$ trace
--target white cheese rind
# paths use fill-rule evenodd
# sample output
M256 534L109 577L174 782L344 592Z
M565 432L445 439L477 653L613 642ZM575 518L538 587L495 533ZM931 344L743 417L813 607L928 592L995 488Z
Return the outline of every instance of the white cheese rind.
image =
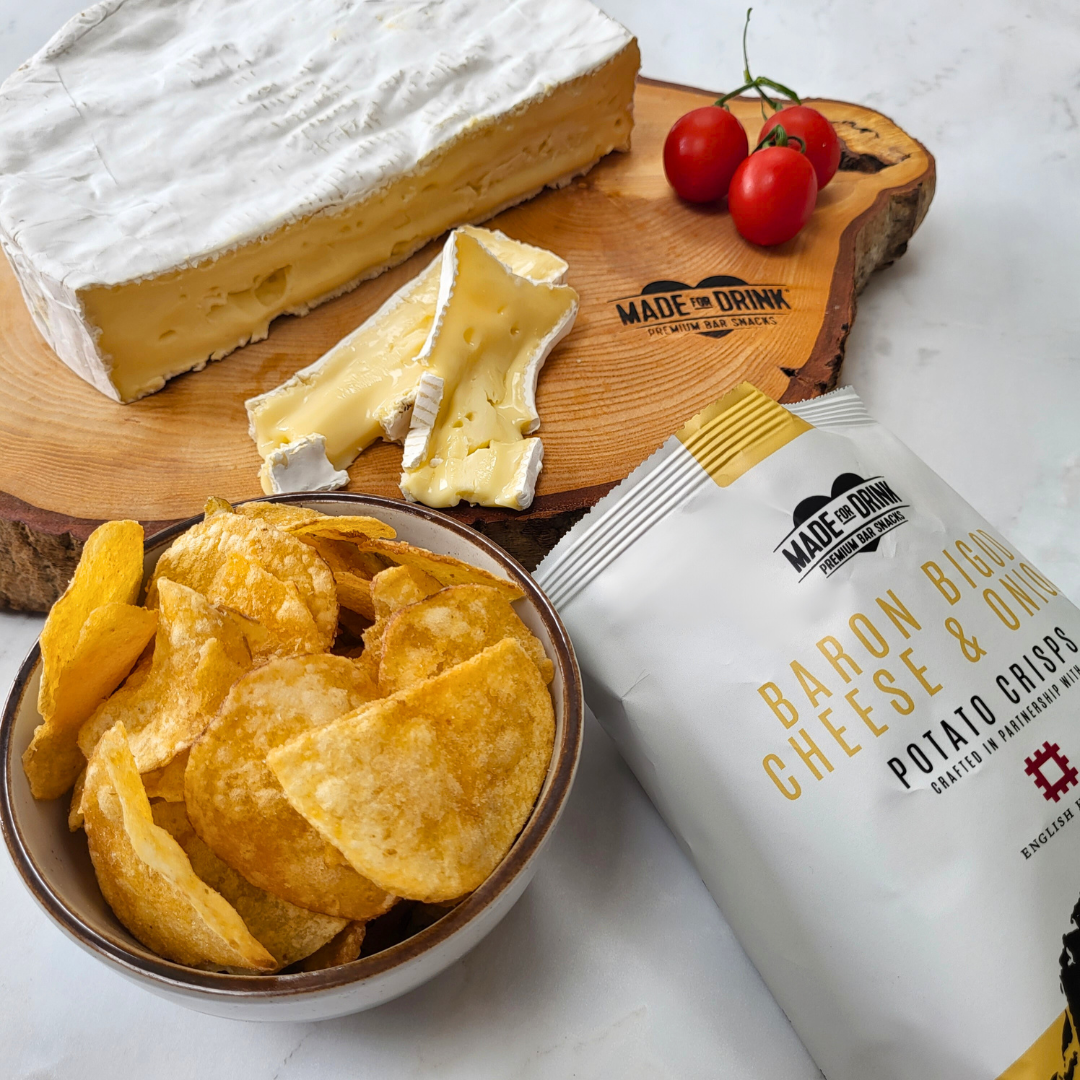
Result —
M411 469L419 466L426 456L428 445L438 417L444 390L444 379L431 372L424 372L419 381L416 395L412 410L410 427L404 441L402 464L403 469Z
M260 479L265 495L317 491L327 491L343 487L349 482L348 472L336 470L326 457L325 440L322 435L312 435L288 444L273 452L267 457L260 471Z
M109 365L102 357L97 345L97 337L83 316L82 307L74 291L38 271L31 261L16 247L0 226L0 245L9 261L34 324L49 345L79 377L113 400L120 401L120 395L109 377Z
M524 404L532 419L522 430L523 435L531 435L540 428L541 423L536 404L536 388L540 372L550 354L555 348L572 330L580 305L575 301L564 317L543 340L530 359L525 371L524 380Z
M71 290L140 280L216 257L313 213L348 206L407 172L477 123L504 114L606 63L632 40L629 32L584 0L458 0L412 5L342 0L267 5L248 0L111 0L77 16L0 87L0 232L40 275Z
M443 379L425 372L418 385L408 432L404 444L402 468L406 470L418 467L424 460L441 404L444 385ZM455 230L448 238L442 253L439 286L436 302L436 314L427 338L417 357L417 363L422 366L429 365L432 351L441 331L447 307L453 295L459 268Z
M516 497L516 504L513 508L523 510L530 506L534 498L537 481L543 465L543 443L539 438L526 440L527 448L513 482L513 493Z
M407 435L411 425L413 404L415 400L415 394L397 400L382 410L379 420L386 441L403 443Z

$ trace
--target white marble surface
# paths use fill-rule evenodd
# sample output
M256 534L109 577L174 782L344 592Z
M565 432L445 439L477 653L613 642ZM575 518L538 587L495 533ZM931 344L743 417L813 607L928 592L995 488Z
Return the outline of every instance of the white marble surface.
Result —
M1080 214L1080 9L1073 0L818 0L777 0L757 8L751 37L755 68L808 93L866 102L891 116L935 152L939 171L937 198L906 256L867 287L849 343L845 372L876 414L1080 602L1080 441L1075 413L1080 396ZM92 1080L122 1074L160 1078L335 1077L706 1078L810 1078L819 1075L738 947L704 888L602 732L588 730L583 765L566 818L523 900L487 941L448 973L406 998L359 1017L315 1025L253 1025L205 1018L164 1004L103 970L50 927L0 856L0 1001L0 1071L4 1076ZM649 76L719 89L738 79L742 5L711 0L608 0L603 6L639 35ZM0 0L0 76L13 68L80 6L78 0ZM0 617L0 685L9 684L40 620L5 614Z

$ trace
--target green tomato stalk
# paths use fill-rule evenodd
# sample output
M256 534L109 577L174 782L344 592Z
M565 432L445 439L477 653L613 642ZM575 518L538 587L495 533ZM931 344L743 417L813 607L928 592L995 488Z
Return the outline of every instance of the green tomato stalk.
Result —
M726 94L713 103L717 106L728 109L727 102L748 90L755 90L762 100L761 106L763 119L767 119L765 108L766 103L777 113L784 105L770 96L763 88L767 87L798 105L802 104L801 99L794 91L776 81L764 76L752 77L748 58L747 37L752 8L748 8L743 32L744 84L737 89Z

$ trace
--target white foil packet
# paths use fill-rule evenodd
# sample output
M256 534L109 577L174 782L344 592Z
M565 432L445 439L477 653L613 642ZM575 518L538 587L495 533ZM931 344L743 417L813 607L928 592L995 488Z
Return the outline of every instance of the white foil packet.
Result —
M1080 1009L1080 610L942 480L872 418L851 389L784 408L745 383L694 419L572 529L535 572L573 637L590 705L681 842L763 977L828 1080L1022 1080L1080 1079L1074 1019Z

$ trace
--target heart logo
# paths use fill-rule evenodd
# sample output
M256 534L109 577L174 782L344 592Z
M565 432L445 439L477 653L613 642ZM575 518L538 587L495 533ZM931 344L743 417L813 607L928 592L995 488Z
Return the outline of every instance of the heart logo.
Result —
M838 476L833 483L830 495L812 495L802 500L796 507L792 514L793 525L797 527L812 517L836 498L848 491L864 483L865 479L854 473L845 473ZM860 551L872 552L876 550L880 539L876 538L863 546Z
M663 280L651 282L640 291L642 296L660 293L670 293L682 290L713 288L719 288L727 286L745 286L749 284L739 277L724 275L713 275L703 279L695 286L674 280ZM730 328L721 330L699 331L700 335L714 338L721 338L733 332Z

